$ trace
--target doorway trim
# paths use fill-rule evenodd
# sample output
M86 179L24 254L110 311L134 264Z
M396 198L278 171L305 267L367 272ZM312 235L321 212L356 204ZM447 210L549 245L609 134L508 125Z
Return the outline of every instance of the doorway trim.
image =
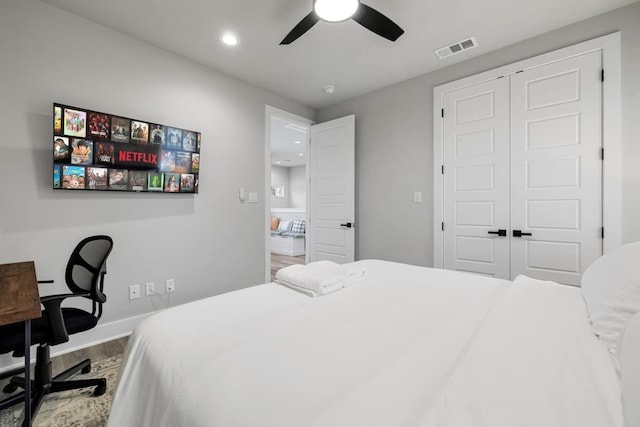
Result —
M444 268L444 233L442 229L444 214L443 199L444 195L442 171L444 150L443 144L444 134L442 115L443 101L445 93L515 73L519 71L537 67L595 51L602 51L602 64L605 75L602 90L602 143L606 153L603 162L603 190L602 201L604 234L603 243L603 253L622 244L621 220L622 216L621 135L621 68L620 31L610 34L494 69L435 87L433 103L434 143L434 162L433 167L434 189L434 221L433 225L434 245L433 267Z
M264 247L265 259L265 264L264 273L265 283L271 282L271 247L270 243L271 203L271 118L278 118L296 123L310 128L316 122L309 119L280 109L267 104L265 104L265 140L264 151L265 164L264 187L265 200L264 223L265 243ZM309 150L307 150L305 170L306 194L306 217L305 219L308 223L308 204L309 170L308 166L310 161ZM307 148L310 142L306 140ZM305 246L305 255L308 249Z

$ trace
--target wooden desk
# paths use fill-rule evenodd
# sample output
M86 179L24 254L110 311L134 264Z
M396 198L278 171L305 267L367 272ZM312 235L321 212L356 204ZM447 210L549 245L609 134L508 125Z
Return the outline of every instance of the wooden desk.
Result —
M25 364L25 425L31 426L30 355L31 327L30 320L41 317L41 307L34 261L24 262L0 265L0 326L13 323L24 322L25 330L25 354L24 358Z

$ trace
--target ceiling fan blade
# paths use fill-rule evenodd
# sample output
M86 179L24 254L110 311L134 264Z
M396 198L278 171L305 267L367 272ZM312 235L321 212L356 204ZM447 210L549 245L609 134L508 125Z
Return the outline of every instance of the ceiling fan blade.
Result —
M360 2L357 12L352 17L352 19L371 31L391 41L396 41L405 31L401 28L390 19L376 10Z
M316 24L319 20L319 18L315 11L312 11L299 22L285 37L279 44L282 45L287 45L291 43L297 39L305 33Z

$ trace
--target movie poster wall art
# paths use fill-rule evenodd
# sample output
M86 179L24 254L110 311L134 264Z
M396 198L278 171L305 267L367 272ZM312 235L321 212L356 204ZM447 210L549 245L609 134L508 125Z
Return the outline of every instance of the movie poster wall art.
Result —
M63 173L62 178L62 188L69 189L85 189L85 168L80 166L63 165L62 168Z
M200 166L201 133L186 129L55 103L53 107L53 188L72 190L174 193L198 193Z
M86 167L86 188L93 190L106 190L108 187L108 169L101 167Z
M100 140L110 140L110 119L109 115L99 113L89 112L88 117L88 127L89 133L88 138Z
M68 108L64 108L64 135L83 138L86 136L87 114L85 111L77 110Z

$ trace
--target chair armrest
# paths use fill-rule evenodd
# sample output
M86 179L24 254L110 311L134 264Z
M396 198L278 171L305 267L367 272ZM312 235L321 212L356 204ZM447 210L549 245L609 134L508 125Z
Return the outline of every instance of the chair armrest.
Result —
M61 304L66 298L75 297L87 297L90 295L88 294L62 294L45 296L40 298L40 302L44 307L44 313L48 323L52 339L51 345L63 343L68 341L68 335L62 314Z

